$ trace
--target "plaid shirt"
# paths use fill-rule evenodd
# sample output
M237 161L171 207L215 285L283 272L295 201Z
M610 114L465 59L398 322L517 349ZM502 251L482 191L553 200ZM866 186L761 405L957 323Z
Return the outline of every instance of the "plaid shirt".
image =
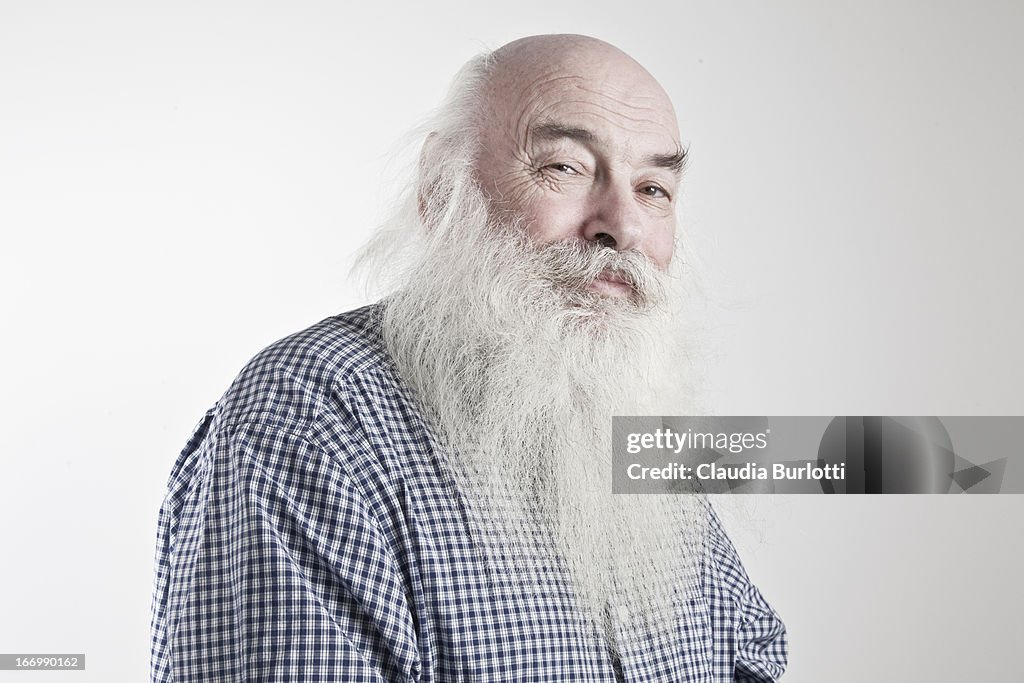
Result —
M331 318L271 346L250 362L217 405L207 413L175 464L159 519L152 629L152 681L440 682L641 681L770 681L782 674L788 652L783 624L748 579L733 548L713 513L700 573L700 588L677 642L612 656L602 638L574 610L567 578L531 594L494 581L473 542L461 496L438 457L430 433L389 362L382 345L376 307L371 306Z

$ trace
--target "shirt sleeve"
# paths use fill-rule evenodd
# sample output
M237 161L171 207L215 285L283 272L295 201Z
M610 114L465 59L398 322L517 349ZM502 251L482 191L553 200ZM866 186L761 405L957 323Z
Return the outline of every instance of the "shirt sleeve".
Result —
M733 658L734 680L741 683L775 682L783 673L788 661L788 643L784 623L749 579L735 549L713 508L708 502L709 522L707 563L704 568L704 584L712 605L716 654L718 660Z
M159 517L153 606L151 678L155 682L244 681L251 683L270 681L375 683L417 680L420 668L414 625L398 567L379 524L338 463L321 449L284 429L258 424L220 425L212 410L197 430L176 463Z

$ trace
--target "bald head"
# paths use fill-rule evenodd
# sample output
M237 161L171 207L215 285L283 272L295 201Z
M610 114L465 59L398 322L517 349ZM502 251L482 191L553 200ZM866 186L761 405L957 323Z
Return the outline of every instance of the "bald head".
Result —
M549 91L559 87L569 94L573 88L594 92L604 92L626 107L634 107L640 110L649 109L677 138L676 118L670 99L657 81L635 60L617 48L603 41L583 35L561 34L524 37L502 46L490 55L490 71L483 104L484 126L496 122L493 116L500 120L503 112L516 108L516 104L528 106L533 100L544 100Z
M528 233L540 244L578 239L597 243L616 250L637 250L663 269L672 257L675 228L675 196L684 157L674 111L666 92L644 68L619 49L596 39L575 35L546 35L523 38L501 47L491 55L477 113L478 147L474 165L477 178L494 212L511 214L522 220ZM595 283L595 291L612 296L624 294L626 290L610 276Z

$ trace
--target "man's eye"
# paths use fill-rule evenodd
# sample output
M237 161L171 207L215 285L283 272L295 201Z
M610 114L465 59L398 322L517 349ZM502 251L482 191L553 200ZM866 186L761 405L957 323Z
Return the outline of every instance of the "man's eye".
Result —
M645 195L652 198L669 198L668 192L663 188L657 185L646 185L640 188L640 192Z
M546 168L560 172L569 175L577 175L578 171L570 165L563 163L556 163L554 164L549 164Z

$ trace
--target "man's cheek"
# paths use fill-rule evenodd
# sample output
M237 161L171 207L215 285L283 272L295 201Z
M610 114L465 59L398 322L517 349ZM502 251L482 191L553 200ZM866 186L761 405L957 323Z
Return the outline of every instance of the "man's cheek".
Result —
M577 207L564 200L544 198L532 203L526 211L528 215L527 230L531 237L539 244L548 244L565 241L569 241L583 238L583 217Z
M675 223L673 220L671 225L658 228L653 236L649 250L645 254L658 269L662 271L666 271L674 258L676 246L675 235Z

